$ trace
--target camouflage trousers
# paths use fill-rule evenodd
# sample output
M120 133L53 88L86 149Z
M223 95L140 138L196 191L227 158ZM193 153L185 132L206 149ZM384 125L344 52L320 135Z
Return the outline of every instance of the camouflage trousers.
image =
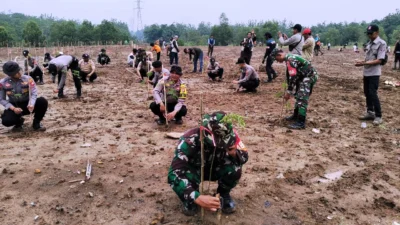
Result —
M299 84L298 90L295 96L296 100L295 106L298 110L299 115L301 116L306 117L307 110L310 96L312 92L312 90L317 81L319 77L317 73L315 71L313 76L304 78Z
M200 168L196 169L190 166L185 170L177 170L173 171L172 168L169 169L168 182L183 203L185 207L189 207L199 195L199 187L201 179L201 172ZM217 165L213 164L213 170L210 179L210 173L211 165L205 165L204 172L204 181L218 181L218 193L229 193L237 184L240 179L241 175L242 167L231 163L229 164ZM225 160L226 162L230 160Z

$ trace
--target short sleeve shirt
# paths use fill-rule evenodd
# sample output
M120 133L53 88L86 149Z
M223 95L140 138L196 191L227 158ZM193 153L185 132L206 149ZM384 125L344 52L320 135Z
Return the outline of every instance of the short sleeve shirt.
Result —
M385 59L387 46L386 42L379 37L378 37L373 41L368 42L366 49L366 56L365 61L370 61L378 59ZM381 74L381 68L382 66L378 64L379 65L365 65L364 68L364 73L363 71L364 76L380 76Z

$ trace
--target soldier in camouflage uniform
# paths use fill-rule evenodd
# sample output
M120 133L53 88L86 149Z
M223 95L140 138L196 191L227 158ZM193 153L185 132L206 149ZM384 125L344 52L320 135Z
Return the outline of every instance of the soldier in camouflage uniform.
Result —
M248 152L237 133L233 128L231 123L224 122L223 119L226 114L223 112L216 112L212 114L204 116L201 127L189 130L181 137L174 156L168 175L168 182L173 189L184 204L184 214L190 216L195 215L199 206L211 211L215 211L222 206L223 213L233 213L235 210L235 204L230 196L230 192L237 184L241 176L242 167L248 160ZM222 204L218 198L206 195L200 195L199 189L201 174L201 153L200 132L204 133L204 151L205 159L204 180L218 181L218 187L217 192L221 194Z
M300 56L292 54L286 54L281 50L275 49L270 55L279 62L285 62L286 64L289 75L289 80L288 87L287 91L284 96L285 100L289 100L292 95L295 96L296 100L294 112L292 116L285 118L289 121L296 121L288 127L292 129L305 129L306 115L310 96L312 92L313 87L316 83L319 76L317 72L311 65L311 63Z

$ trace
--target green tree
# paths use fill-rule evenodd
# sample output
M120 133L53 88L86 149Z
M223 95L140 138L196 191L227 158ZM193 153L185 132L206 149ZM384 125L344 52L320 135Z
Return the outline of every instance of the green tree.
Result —
M336 46L341 44L340 41L340 33L338 29L334 28L329 28L327 32L321 34L321 38L323 38L326 43L331 43L332 46Z
M103 44L107 44L111 42L115 42L119 41L120 36L120 32L119 31L111 22L107 20L103 20L100 25L98 25L95 29L95 31L99 39L97 39L103 43Z
M216 45L226 46L232 43L232 36L233 32L232 29L229 24L229 20L226 15L225 13L222 13L220 17L220 24L217 26L213 26L211 34L214 35L214 36L217 41Z
M76 23L73 21L61 21L63 22L54 23L51 27L51 40L54 42L58 42L65 45L68 45L76 41L77 41L77 32Z
M39 27L37 23L34 21L28 21L25 25L24 29L23 30L23 37L26 42L32 44L30 45L34 45L38 46L41 41L42 43L43 39L42 32Z
M392 44L396 44L395 43L400 40L400 24L393 32L390 37L391 42L390 40L391 45Z
M95 28L93 24L89 21L85 20L81 25L79 28L78 37L79 37L79 41L81 41L85 44L90 44L90 42L95 41L97 38L95 32Z
M6 46L10 38L10 37L6 28L2 26L0 26L0 45L2 46Z

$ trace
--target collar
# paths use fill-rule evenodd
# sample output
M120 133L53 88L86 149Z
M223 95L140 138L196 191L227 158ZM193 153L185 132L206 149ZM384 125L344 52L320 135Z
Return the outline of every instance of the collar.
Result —
M378 36L374 41L370 41L370 43L378 44L380 41L382 39Z

